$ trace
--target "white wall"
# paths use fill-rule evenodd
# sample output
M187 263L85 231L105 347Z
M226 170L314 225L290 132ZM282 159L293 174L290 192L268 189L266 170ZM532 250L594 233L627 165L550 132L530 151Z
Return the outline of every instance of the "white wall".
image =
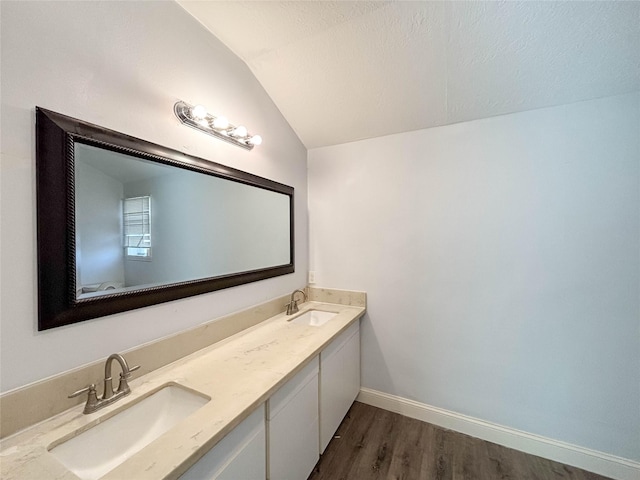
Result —
M77 288L109 281L124 284L125 280L124 258L122 243L122 210L123 184L88 164L77 161L75 170L76 218L76 278ZM84 153L89 155L91 150Z
M287 264L290 258L289 225L289 197L283 194L189 171L175 169L173 173L133 182L127 182L124 186L125 197L151 195L151 230L152 256L150 260L126 259L124 268L127 286L184 281Z
M306 150L244 63L173 2L1 2L1 138L2 161L1 196L1 249L0 390L5 391L201 323L287 293L306 284L307 242ZM35 110L36 105L293 186L295 190L296 273L216 292L42 332L37 332L36 291L35 172ZM251 132L261 134L265 143L249 152L180 125L171 108L178 99L206 105L214 112L227 116L231 122L244 123Z
M632 94L310 150L308 155L311 262L319 286L365 290L368 294L368 312L362 327L362 380L363 386L529 432L640 461L640 224L640 94Z

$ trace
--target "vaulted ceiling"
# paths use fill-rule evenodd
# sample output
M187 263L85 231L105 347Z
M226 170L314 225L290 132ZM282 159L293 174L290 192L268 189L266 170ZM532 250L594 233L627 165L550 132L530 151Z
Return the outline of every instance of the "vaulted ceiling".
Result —
M433 1L407 2L331 1L177 1L248 65L307 148L311 148L613 95L640 90L640 2L578 2L522 1L500 2Z

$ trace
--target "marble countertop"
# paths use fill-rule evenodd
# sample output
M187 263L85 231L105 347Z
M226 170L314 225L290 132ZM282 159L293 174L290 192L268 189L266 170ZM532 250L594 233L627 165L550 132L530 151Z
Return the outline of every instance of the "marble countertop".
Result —
M293 318L281 313L261 323L130 382L132 393L123 399L95 413L87 415L82 414L83 405L75 407L3 440L0 444L0 470L4 480L52 479L69 480L78 478L54 458L47 448L61 439L80 433L105 420L168 383L175 383L208 396L212 399L194 413L107 474L102 479L176 479L321 351L333 339L364 314L364 307L349 306L317 302L308 302L301 305L300 314L313 308L339 313L322 327L304 326L287 321Z

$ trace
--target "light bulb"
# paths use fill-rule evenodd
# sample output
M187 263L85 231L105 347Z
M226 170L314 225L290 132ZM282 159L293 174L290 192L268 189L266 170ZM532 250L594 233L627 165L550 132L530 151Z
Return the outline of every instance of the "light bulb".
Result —
M206 115L207 117L207 112L205 107L201 105L197 105L192 108L191 113L194 119L199 120L205 119Z
M248 141L249 144L256 146L261 144L262 142L262 137L259 135L253 135Z
M247 128L241 125L235 128L231 133L232 136L242 138L246 137L248 133Z
M213 128L220 130L223 130L228 128L229 124L229 122L227 118L223 116L219 116L214 119L213 124Z

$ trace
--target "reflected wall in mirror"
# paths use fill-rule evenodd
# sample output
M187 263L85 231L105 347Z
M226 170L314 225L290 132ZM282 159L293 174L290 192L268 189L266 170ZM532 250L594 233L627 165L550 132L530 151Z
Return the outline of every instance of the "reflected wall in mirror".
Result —
M78 298L108 294L116 290L170 284L260 269L289 263L289 195L250 186L224 179L149 161L76 142L74 147L75 157L76 281Z
M52 112L37 107L38 267L39 330L45 329L294 272L293 227L293 188Z

